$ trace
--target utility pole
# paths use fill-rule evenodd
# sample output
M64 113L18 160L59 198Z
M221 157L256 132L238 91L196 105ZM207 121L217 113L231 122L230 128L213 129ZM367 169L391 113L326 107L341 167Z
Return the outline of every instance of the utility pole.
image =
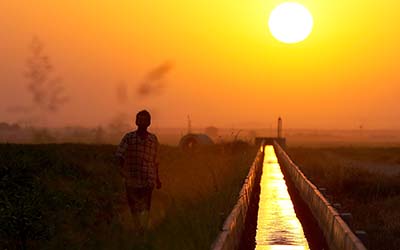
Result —
M192 128L190 115L187 116L188 124L188 134L191 134L192 132Z

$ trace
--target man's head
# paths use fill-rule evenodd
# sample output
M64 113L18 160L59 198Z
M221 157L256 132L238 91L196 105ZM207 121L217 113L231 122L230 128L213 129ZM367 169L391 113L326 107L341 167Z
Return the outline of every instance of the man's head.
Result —
M146 128L150 126L151 122L151 116L149 112L145 110L141 110L143 111L138 112L136 116L136 125L140 128Z

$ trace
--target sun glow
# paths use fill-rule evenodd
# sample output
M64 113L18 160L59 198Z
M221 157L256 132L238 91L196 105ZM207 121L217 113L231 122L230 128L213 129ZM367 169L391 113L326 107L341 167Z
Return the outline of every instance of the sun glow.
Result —
M287 2L281 4L274 9L271 13L269 20L269 27L272 34L276 39L280 41L288 44L301 42L307 38L310 34L312 30L313 26L313 18L310 12L302 5L298 3L291 2Z

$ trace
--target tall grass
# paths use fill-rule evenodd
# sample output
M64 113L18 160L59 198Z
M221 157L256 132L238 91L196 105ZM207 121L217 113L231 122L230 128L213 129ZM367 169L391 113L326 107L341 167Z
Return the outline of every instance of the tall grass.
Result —
M394 168L400 167L395 165L399 158L400 148L356 148L352 147L346 148L298 148L290 148L288 151L292 159L312 181L315 184L319 187L325 187L333 197L334 201L342 204L342 211L347 211L353 214L355 228L367 231L369 239L369 249L384 250L394 250L399 249L400 243L400 174L388 174L378 170L380 165L388 165ZM377 169L369 167L375 164ZM369 165L368 168L362 166Z
M162 146L160 154L160 174L163 185L162 189L154 191L149 232L145 241L135 237L132 231L131 218L124 188L123 182L115 168L113 161L114 145L79 145L75 144L55 145L22 145L2 144L0 148L0 249L11 249L188 249L207 249L215 238L222 222L235 202L242 183L256 152L255 148L245 146L234 152L221 145L202 149L196 152L186 153L175 147Z

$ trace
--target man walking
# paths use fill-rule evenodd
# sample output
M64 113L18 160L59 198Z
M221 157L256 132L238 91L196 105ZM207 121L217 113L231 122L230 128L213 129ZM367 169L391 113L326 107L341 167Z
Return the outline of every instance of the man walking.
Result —
M161 188L161 184L158 172L158 149L159 145L157 137L153 134L149 133L147 130L151 123L151 117L149 111L143 110L136 115L136 120L137 130L127 133L123 138L120 143L116 153L118 160L120 172L125 181L127 197L137 233L142 233L147 229L151 204L152 192L155 186L157 189Z

